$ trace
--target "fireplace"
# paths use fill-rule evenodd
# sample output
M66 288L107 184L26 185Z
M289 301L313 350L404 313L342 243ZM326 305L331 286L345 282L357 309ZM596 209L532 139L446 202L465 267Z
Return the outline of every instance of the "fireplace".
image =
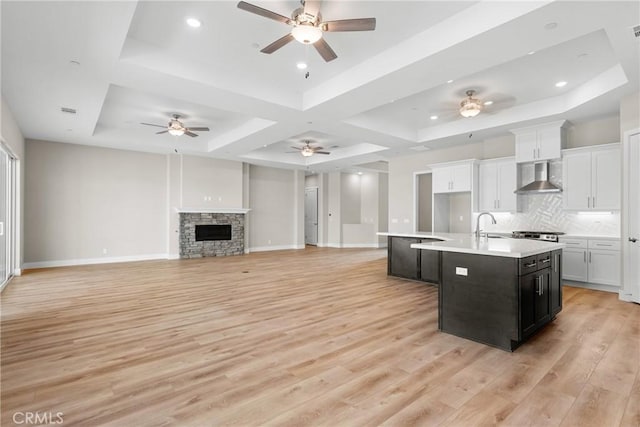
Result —
M220 212L211 211L179 210L180 221L179 236L180 258L194 258L239 255L244 254L245 224L245 210L228 210Z
M195 224L195 241L209 241L232 240L232 226L229 224L217 224L209 225L201 224L201 225Z

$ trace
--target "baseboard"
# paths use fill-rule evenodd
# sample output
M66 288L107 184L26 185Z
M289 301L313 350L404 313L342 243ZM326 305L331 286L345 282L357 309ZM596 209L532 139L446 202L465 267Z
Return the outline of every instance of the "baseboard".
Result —
M254 252L273 251L282 250L294 250L303 249L306 247L303 245L277 245L273 246L250 247L248 250L249 253Z
M620 293L620 286L596 284L585 282L579 282L568 280L562 280L563 285L568 285L574 287L578 287L588 289L608 292L615 293Z
M175 260L180 259L180 255L178 254L169 254L167 257L167 259L171 260Z
M22 269L15 269L14 271L14 275L17 276L21 276L22 274Z
M169 255L165 253L166 254L154 254L138 255L115 257L89 258L50 261L32 262L24 263L22 270L31 269L57 267L83 265L112 263L141 261L165 259L169 259Z
M378 243L351 243L347 244L342 244L341 248L378 248L380 247Z

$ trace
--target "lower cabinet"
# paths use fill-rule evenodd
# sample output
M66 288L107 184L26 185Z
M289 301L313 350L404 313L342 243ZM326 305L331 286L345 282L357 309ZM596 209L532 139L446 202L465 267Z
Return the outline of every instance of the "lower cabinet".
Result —
M388 274L392 276L438 284L440 281L440 252L427 250L412 249L411 245L417 243L424 243L432 241L439 241L436 239L431 239L388 236Z
M526 338L551 319L550 300L550 296L551 268L546 268L520 277L520 319L521 325L520 330L522 338Z
M621 260L620 243L618 240L564 238L560 241L568 246L563 251L562 274L562 278L568 280L614 286L620 286L621 280Z
M419 280L420 276L420 250L410 248L411 244L419 243L421 239L404 237L389 237L388 244L388 274L394 276L415 280Z

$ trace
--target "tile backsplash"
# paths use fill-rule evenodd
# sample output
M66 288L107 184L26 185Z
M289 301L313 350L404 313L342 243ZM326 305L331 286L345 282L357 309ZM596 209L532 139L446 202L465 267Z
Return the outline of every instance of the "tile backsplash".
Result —
M484 221L483 230L507 232L518 230L547 231L559 231L567 234L607 236L618 237L620 233L620 211L615 211L608 213L597 212L581 213L573 211L563 211L562 206L562 193L541 193L537 194L518 195L519 213L495 213L497 224L493 225L488 217L483 217L480 221ZM556 160L549 163L549 180L562 188L562 161ZM519 165L519 186L533 181L533 164Z

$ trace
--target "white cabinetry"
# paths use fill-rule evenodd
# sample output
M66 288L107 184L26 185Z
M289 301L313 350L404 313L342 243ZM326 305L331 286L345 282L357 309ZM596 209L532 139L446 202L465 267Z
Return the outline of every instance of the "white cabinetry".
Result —
M619 144L606 144L608 145L567 150L563 150L563 208L569 210L620 210L621 177L620 173L621 167L620 148Z
M614 286L620 286L621 276L621 264L620 241L611 239L592 239L560 238L561 243L565 243L567 246L563 251L563 279L596 284Z
M492 160L482 162L479 166L479 211L506 212L511 212L516 211L517 205L517 198L515 192L517 185L517 169L514 157L506 159Z
M466 162L463 164L453 164L446 166L432 165L433 173L433 193L445 193L471 191L472 187L472 181L473 163Z
M563 126L566 122L564 120L531 127L511 130L515 135L516 139L515 145L516 163L541 161L546 160L560 158L565 139L565 130Z

